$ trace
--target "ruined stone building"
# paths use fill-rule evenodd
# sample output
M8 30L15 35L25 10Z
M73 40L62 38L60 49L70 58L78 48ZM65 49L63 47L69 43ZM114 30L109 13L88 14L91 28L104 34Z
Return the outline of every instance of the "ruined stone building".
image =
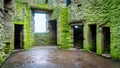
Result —
M46 45L54 45L58 46L58 48L66 49L70 48L74 48L83 49L84 51L96 53L96 54L109 57L113 59L120 59L120 9L120 1L118 0L0 0L0 63L2 63L5 61L6 55L9 55L14 52L15 49L23 49L27 50L35 46ZM41 13L46 14L47 21L46 24L46 30L48 30L44 33L35 33L34 28L35 30L35 21L34 19L35 13Z

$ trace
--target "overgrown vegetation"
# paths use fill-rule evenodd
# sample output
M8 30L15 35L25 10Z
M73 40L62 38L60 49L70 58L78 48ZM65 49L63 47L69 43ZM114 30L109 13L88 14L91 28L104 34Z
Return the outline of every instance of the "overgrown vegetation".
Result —
M59 32L59 35L58 40L59 38L58 44L60 45L59 48L67 49L72 47L72 42L70 36L71 38L70 33L71 28L70 24L70 20L69 9L67 8L61 8L60 11L60 18L59 19L60 23L58 23L59 25L58 26L59 30L58 28Z
M120 40L117 38L120 38L120 32L118 30L120 29L119 25L120 27L120 11L119 13L120 7L120 3L119 5L120 1L118 0L93 0L85 1L79 0L80 2L78 4L80 3L81 5L77 7L80 9L77 9L77 14L76 12L78 19L76 20L81 20L79 19L83 20L83 18L86 22L83 24L85 25L84 28L85 29L84 32L85 41L84 42L84 47L86 51L90 51L89 41L88 36L89 38L89 29L88 25L91 24L97 24L97 53L101 55L103 52L103 48L101 42L102 42L101 39L102 39L101 34L101 29L104 27L110 27L111 37L110 47L111 51L110 49L111 52L110 53L111 57L116 59L120 59Z
M71 37L71 29L70 20L73 20L82 21L82 22L84 26L84 50L89 51L90 51L91 46L90 45L88 37L89 37L89 29L88 25L92 24L96 24L97 26L97 54L102 55L103 51L101 34L101 29L104 27L110 27L111 36L110 47L111 51L110 53L111 57L116 59L120 59L120 31L119 33L120 27L120 1L118 0L76 0L79 2L73 3L67 7L62 7L61 5L53 7L52 2L54 0L49 0L47 5L45 2L45 0L31 0L31 2L28 2L28 0L15 0L15 12L13 18L13 32L14 30L14 24L20 24L24 25L24 47L25 49L29 49L34 45L35 45L34 35L32 31L33 27L32 29L33 24L31 20L32 15L31 10L31 8L36 8L46 10L53 10L52 20L53 19L57 19L57 38L58 48L63 49L67 49L72 48L72 44L73 44ZM9 47L5 47L7 48L2 48L0 51L0 65L5 59L5 52L8 52L9 51ZM47 36L45 39L45 42L50 43L49 39L48 41L48 35L43 35L39 36L38 34L39 37L43 37ZM11 49L14 49L14 41L12 40L13 42L11 43L10 41L10 45L11 47L10 52L12 51ZM4 25L0 25L1 27L0 34L1 32L1 37L3 36L2 34L3 28L2 30L3 26ZM0 5L0 7L1 7L3 8L4 7ZM13 38L14 40L14 37Z
M5 60L5 54L3 50L4 49L0 49L0 66Z
M13 20L13 24L23 24L24 26L24 33L25 31L24 35L25 33L24 38L25 36L24 40L25 44L24 42L24 47L25 49L29 49L34 45L35 45L34 35L33 28L34 30L33 26L32 22L33 23L31 20L32 15L31 8L37 8L47 10L51 9L50 8L49 4L44 4L44 1L42 1L42 2L38 0L39 1L29 2L27 4L27 1L21 1L15 0L15 7L16 5L15 11L15 15Z
M115 58L116 59L120 59L120 45L119 47L120 43L120 40L117 38L120 38L120 32L118 30L120 29L119 25L120 27L120 11L119 13L120 7L120 3L119 5L120 1L118 0L92 0L90 3L91 9L90 6L88 11L91 12L88 14L93 14L89 16L88 20L92 20L91 19L98 23L98 27L99 27L103 28L101 27L106 26L110 27L111 31L110 29L111 35L111 43L110 47L111 51L111 57ZM92 16L93 15L95 16Z

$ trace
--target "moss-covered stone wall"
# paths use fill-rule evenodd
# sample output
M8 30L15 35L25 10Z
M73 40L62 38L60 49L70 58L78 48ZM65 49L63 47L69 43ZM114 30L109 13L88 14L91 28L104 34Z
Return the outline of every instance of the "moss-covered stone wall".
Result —
M33 18L32 13L32 9L48 10L52 9L51 8L51 6L50 6L52 2L52 1L49 0L48 3L45 3L45 0L35 0L37 1L31 0L32 1L26 0L28 1L20 0L22 1L18 0L15 0L16 9L14 10L16 11L15 14L13 21L14 24L23 24L24 26L24 38L25 36L24 41L24 48L26 49L30 49L34 44L35 46L36 41L35 43L34 36L34 22L32 16Z
M14 1L13 0L9 1L5 0L1 0L0 3L0 66L2 62L3 63L6 57L5 58L5 54L9 54L8 55L12 52L12 46L11 48L12 44L12 40L11 42L12 38L12 16L14 12L14 4L13 6Z
M110 54L111 58L118 59L120 59L120 39L119 41L120 35L119 28L120 30L120 11L119 13L120 7L120 1L118 0L78 0L72 1L72 3L68 6L66 8L65 0L59 0L61 1L55 0L48 0L48 2L45 1L47 0L13 0L7 4L5 6L4 0L0 0L0 55L0 63L2 63L4 61L5 57L4 57L6 53L10 54L14 49L14 32L15 24L22 24L24 27L24 49L29 49L35 45L44 44L42 45L51 43L51 41L49 39L49 33L43 34L34 34L34 23L32 13L33 13L32 10L34 9L46 11L53 10L49 17L49 20L56 20L57 22L57 44L59 45L58 48L64 48L62 49L72 48L73 43L73 39L71 37L71 25L70 25L72 21L81 21L84 26L84 50L87 51L91 51L91 44L89 36L90 30L89 25L96 24L96 52L98 55L102 55L103 53L103 36L102 31L103 27L110 27ZM39 42L42 38L42 42L46 42L47 43L43 43Z
M96 28L97 33L96 31L97 37L96 36L97 41L96 44L97 46L96 51L97 49L97 54L102 55L103 53L102 32L102 28L105 27L110 27L110 54L111 57L116 59L120 59L120 48L119 43L120 45L119 34L120 34L119 31L120 24L118 23L120 23L119 19L120 15L119 11L120 7L119 3L120 1L118 0L88 0L90 1L83 0L79 0L76 2L71 3L71 5L69 5L69 7L71 11L71 20L83 21L84 27L84 39L85 37L84 44L84 50L89 51L91 51L91 46L88 44L90 44L89 39L89 33L90 33L89 29L89 25L92 24L96 24L97 26L96 25L97 30Z
M60 38L60 41L61 39L60 43L57 44L61 45L60 48L71 48L72 44L71 45L70 32L70 27L69 23L70 23L69 13L69 9L67 8L64 7L66 6L62 6L63 0L61 3L59 7L55 5L53 5L53 1L52 0L48 0L48 3L45 3L45 0L39 0L33 1L35 0L28 1L30 0L24 1L25 0L18 1L20 0L15 0L16 7L16 11L13 22L15 24L23 24L24 26L25 39L24 41L25 43L24 48L27 49L31 48L33 44L34 45L39 45L38 41L39 42L40 40L39 39L45 40L43 41L47 43L43 43L46 44L50 44L51 42L51 40L49 38L49 33L45 34L34 34L34 26L33 28L34 22L31 20L33 20L31 15L32 15L31 7L34 11L34 9L37 9L41 11L44 10L46 11L53 10L53 14L50 16L49 20L52 20L57 19L57 23L61 23L60 24L60 25L58 24L58 43ZM67 42L63 43L65 42L62 42L62 40ZM63 26L63 24L65 25L67 26ZM67 28L64 27L68 26L67 27ZM61 29L64 28L66 29Z
M25 43L24 44L25 46L24 47L25 49L29 49L30 46L31 48L30 43L30 11L26 11L30 9L29 5L27 4L25 4L19 1L15 0L15 14L13 20L13 25L18 24L22 24L24 28L24 38L25 36L24 41ZM13 30L14 32L14 28L15 28L14 26ZM13 35L14 37L14 34ZM13 40L14 42L14 39Z
M70 23L70 13L69 15L70 12L68 8L61 7L60 10L59 22L57 28L58 26L58 45L60 45L59 48L64 48L62 49L67 48L71 48L72 46L72 42L70 34L71 34L70 31L71 28Z
M35 46L41 46L48 45L52 45L51 42L53 40L50 40L50 37L48 33L35 33L34 39L35 41Z

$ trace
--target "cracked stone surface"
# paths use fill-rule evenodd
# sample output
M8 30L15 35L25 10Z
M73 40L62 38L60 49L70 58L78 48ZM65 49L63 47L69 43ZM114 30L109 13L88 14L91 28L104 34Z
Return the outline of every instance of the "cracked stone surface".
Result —
M36 47L28 51L26 51L18 52L10 56L7 61L3 64L2 68L120 68L120 62L114 61L110 59L99 56L95 54L84 52L80 50L60 50L53 46L39 46L41 47Z

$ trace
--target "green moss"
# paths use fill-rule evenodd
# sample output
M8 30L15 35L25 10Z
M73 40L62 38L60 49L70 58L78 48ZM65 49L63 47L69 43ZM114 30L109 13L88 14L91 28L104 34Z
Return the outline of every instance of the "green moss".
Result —
M110 38L111 42L110 46L111 54L110 52L111 57L116 59L120 59L120 40L117 38L120 38L120 32L118 31L120 28L120 23L119 25L120 21L120 15L119 11L120 7L119 7L120 5L118 4L119 2L119 0L103 0L105 1L101 0L89 0L91 1L86 2L88 1L84 2L81 2L83 6L81 7L83 12L83 10L87 10L85 14L84 14L86 18L85 21L86 19L86 23L88 23L83 25L85 25L84 28L85 31L84 32L85 41L84 42L84 48L86 51L90 51L90 45L88 37L89 38L88 34L89 36L89 30L87 25L90 24L94 24L96 23L98 27L97 28L97 49L96 47L97 51L97 54L101 55L102 53L103 55L103 47L102 40L103 42L102 37L102 32L100 31L102 27L110 27L111 36L111 40ZM86 4L84 3L87 3L87 7L82 7ZM82 16L79 17L82 19L84 19L84 18L81 18ZM80 12L82 11L77 11Z
M37 46L46 45L51 45L52 41L51 39L50 41L49 33L35 33L34 37L35 41L35 45Z
M60 23L58 24L59 32L58 40L59 38L58 43L60 45L59 48L71 48L72 46L71 42L71 38L69 37L71 37L70 33L71 25L70 27L70 22L69 9L67 8L61 8L60 11L60 18L59 19Z
M56 6L53 10L54 10L53 13L52 17L53 16L52 18L54 19L58 19L60 14L60 6Z
M32 26L33 26L31 23L31 16L32 12L31 14L31 8L36 8L44 10L50 10L50 5L48 4L46 4L42 1L44 0L39 1L41 0L37 0L33 2L23 1L21 1L15 0L15 6L16 6L15 10L15 14L13 20L13 25L16 24L22 24L24 27L24 35L25 33L24 38L24 49L29 49L34 45L35 45L34 35L32 31L30 30L32 30ZM27 2L29 3L26 3ZM14 29L13 30L14 32Z
M31 7L35 8L44 9L48 9L46 10L50 9L50 5L46 4L30 4Z
M26 5L26 14L27 12L26 18L25 25L24 23L25 29L25 43L24 48L26 49L30 49L32 45L31 44L32 41L30 40L32 39L31 34L31 26L33 25L30 24L31 20L31 15L30 6L28 5Z
M111 52L111 57L115 58L120 59L120 40L117 38L120 38L120 31L119 33L120 27L120 11L119 13L120 7L120 1L118 0L88 0L79 0L79 4L82 6L77 6L79 7L75 10L74 11L78 12L73 14L73 15L75 14L77 15L76 20L85 20L84 25L84 39L85 37L84 43L84 47L85 51L90 51L91 49L90 41L89 36L89 24L96 24L97 26L97 54L101 55L103 52L102 35L101 36L102 32L100 30L101 28L106 26L109 27L110 27L111 37L111 46L110 44ZM23 48L27 49L31 48L34 43L33 35L31 31L31 26L32 26L30 22L31 22L31 8L37 8L46 10L50 10L52 5L48 4L43 3L46 1L42 0L35 0L37 1L31 0L34 2L29 2L29 4L20 2L17 2L20 0L17 0L15 1L16 9L15 15L13 20L13 24L22 24L24 25L25 33L25 47ZM58 40L58 45L61 45L57 48L71 48L72 46L72 41L70 37L71 36L70 33L71 28L70 23L70 14L71 16L70 11L68 8L64 8L59 6L56 6L53 10L53 19L57 19L58 23L57 28L58 26L58 37L57 42ZM73 19L76 17L72 17ZM50 3L52 3L51 1ZM72 9L71 7L70 9Z
M89 28L87 24L84 26L84 39L85 37L84 44L84 50L86 51L90 51L91 46L90 48L89 37Z
M120 36L120 31L119 33L120 27L120 11L119 13L120 7L120 3L119 5L120 1L118 0L88 0L90 1L86 0L80 0L82 1L78 0L80 1L75 4L79 5L79 4L81 5L77 7L72 4L69 6L72 12L71 11L71 15L74 14L76 14L72 16L73 21L74 20L85 20L85 22L83 22L84 26L84 50L87 51L91 51L91 46L89 36L90 31L89 30L89 24L96 24L97 26L97 33L96 33L97 35L96 40L97 38L96 42L97 46L96 45L97 54L102 55L103 53L103 44L102 29L104 27L110 27L110 31L111 35L110 40L110 52L111 58L118 59L120 59L120 38L119 40Z
M0 66L5 60L5 54L2 48L2 50L1 50L0 48Z
M26 15L25 10L26 12L25 8L26 10L25 6L26 8L26 4L23 4L19 2L15 2L15 11L13 21L16 22L25 22Z
M97 47L96 45L97 49L96 47L97 51L97 54L102 55L103 51L103 38L102 31L101 30L97 30L97 38L95 38L100 40L97 40ZM101 29L103 28L98 28Z

